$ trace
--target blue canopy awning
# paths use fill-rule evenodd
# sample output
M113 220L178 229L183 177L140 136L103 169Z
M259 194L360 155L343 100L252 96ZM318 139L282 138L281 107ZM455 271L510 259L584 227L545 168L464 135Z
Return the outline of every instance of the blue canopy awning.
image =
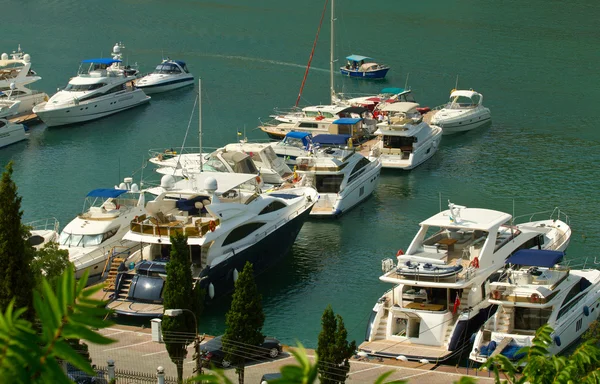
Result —
M291 131L286 134L286 137L289 137L301 139L311 135L310 133L305 132Z
M93 63L104 64L108 65L112 64L116 62L123 62L120 60L118 60L110 58L97 58L95 59L88 59L82 60L82 63Z
M372 58L364 56L358 55L353 55L355 54L348 56L347 55L346 59L352 61L356 61L358 62L364 60L373 60Z
M388 87L390 88L385 88L381 90L382 95L383 94L388 94L386 93L393 94L398 94L404 92L405 90L404 88L392 87Z
M186 65L184 61L177 60L173 61L183 67Z
M556 251L532 249L523 249L517 251L506 260L506 263L528 266L534 266L550 268L561 261L564 255L564 252Z
M313 143L325 145L343 145L347 144L348 140L352 136L341 134L320 134L313 137Z
M88 193L87 197L100 197L111 198L115 198L123 194L124 193L128 192L128 190L118 189L95 189Z
M341 118L334 121L333 120L333 124L344 125L352 125L362 121L362 118Z

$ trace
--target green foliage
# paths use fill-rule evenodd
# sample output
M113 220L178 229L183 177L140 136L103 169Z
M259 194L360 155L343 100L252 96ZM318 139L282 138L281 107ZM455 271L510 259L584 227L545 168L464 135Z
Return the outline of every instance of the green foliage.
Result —
M43 276L52 285L72 263L69 260L69 254L68 250L62 250L58 248L58 244L54 242L51 242L44 245L44 247L34 253L34 257L31 263L31 268L34 274L36 286L40 286Z
M600 342L600 323L597 319L590 324L590 325L587 331L582 335L582 339L587 341L591 341L597 344Z
M102 287L98 286L86 288L88 272L76 282L74 268L68 268L63 275L56 279L54 289L43 278L38 291L34 292L34 302L35 312L41 323L41 331L36 334L30 322L22 318L25 308L15 309L15 300L11 301L4 312L0 316L0 378L11 378L14 383L71 383L61 368L59 360L65 360L86 373L95 374L89 361L76 352L69 343L68 339L82 339L98 344L108 344L114 341L92 330L91 327L102 328L112 325L103 319L110 313L104 308L105 302L90 297Z
M8 306L13 300L15 308L25 308L26 312L22 314L26 320L33 321L33 274L30 264L33 257L33 248L25 241L30 235L29 231L21 222L22 215L21 206L21 198L17 193L17 187L12 178L13 169L11 161L3 172L0 184L0 312L6 310Z
M322 329L318 338L318 342L317 353L319 357L319 366L320 380L322 384L344 383L350 368L349 360L354 354L356 350L356 345L355 340L348 344L347 337L347 331L340 315L335 316L330 304L325 310L322 317Z
M231 306L226 315L226 330L223 336L223 344L226 355L226 359L232 362L236 367L240 382L243 383L245 359L244 345L260 345L264 340L264 336L262 330L265 318L262 306L262 297L258 291L254 278L252 264L248 261L244 267L243 271L239 273L236 283Z
M170 259L166 266L167 276L164 287L164 299L163 304L165 309L187 309L191 311L199 310L200 306L193 298L199 298L198 293L193 293L193 282L187 237L178 233L170 237L171 247ZM197 331L194 316L185 310L182 315L174 317L163 317L162 322L163 339L170 358L177 367L178 380L181 382L183 375L183 362L187 355L187 347L193 340ZM199 317L200 313L194 312Z
M545 324L537 330L531 346L520 349L516 354L525 353L524 357L514 364L502 354L489 359L483 367L494 370L496 382L500 382L501 372L509 383L527 383L536 384L559 383L600 383L600 348L594 345L594 340L581 344L569 357L550 355L549 349L553 343L552 336L553 330L549 325ZM523 367L520 374L519 367Z

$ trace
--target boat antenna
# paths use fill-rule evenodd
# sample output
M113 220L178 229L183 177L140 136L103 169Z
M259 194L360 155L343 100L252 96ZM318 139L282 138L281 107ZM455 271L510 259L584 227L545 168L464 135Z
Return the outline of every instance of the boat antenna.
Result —
M335 13L334 6L335 0L331 0L331 26L330 30L331 34L330 41L330 83L331 101L333 105L335 102L334 75L334 41L335 33L334 35Z
M439 193L439 212L443 211L442 210L442 195L440 191Z
M458 89L458 79L459 77L457 73L455 85L455 89Z
M299 103L303 90L308 74L313 57L316 46L320 32L325 13L327 8L327 4L329 0L326 0L325 3L322 15L320 21L319 26L313 45L311 53L309 57L309 60L307 65L306 68L304 76L299 92L296 102L295 107L297 107Z
M203 172L202 145L202 126L201 95L201 78L199 78L198 100L199 122L199 144L200 166L200 172Z
M409 76L409 72L407 72L406 80L405 82L405 86L404 88L405 90L408 89L408 82Z

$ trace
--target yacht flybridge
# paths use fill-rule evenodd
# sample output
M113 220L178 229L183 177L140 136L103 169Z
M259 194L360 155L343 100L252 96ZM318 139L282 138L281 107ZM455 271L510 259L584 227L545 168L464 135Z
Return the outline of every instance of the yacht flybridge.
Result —
M143 248L124 262L126 266L133 262L137 263L132 271L122 267L115 283L114 300L108 306L118 314L137 316L163 316L162 290L170 253L170 236L177 232L186 235L189 247L194 282L207 291L206 301L209 302L231 291L239 273L247 261L252 262L255 275L260 274L286 255L296 238L317 198L317 192L311 187L288 188L270 193L260 193L254 175L229 173L202 172L190 175L190 179L174 182L173 176L163 175L160 187L151 192L159 195L146 206L147 213L132 220L125 239L141 244Z
M505 265L505 260L518 250L533 248L562 251L568 246L571 233L569 225L560 219L561 211L554 210L548 219L515 225L510 214L487 209L461 207L450 203L449 208L420 223L420 229L406 251L398 250L396 260L386 259L382 261L383 274L379 280L393 284L392 288L377 300L367 327L365 338L359 349L373 355L415 360L427 359L432 362L443 361L468 347L470 338L488 318L496 312L497 304L488 303L487 297L490 292L489 278Z
M107 116L148 102L151 98L134 86L134 81L137 77L137 70L122 65L120 46L118 43L113 49L113 58L86 59L82 61L77 76L70 79L68 85L51 97L48 101L35 106L33 112L48 126L56 126L84 122Z

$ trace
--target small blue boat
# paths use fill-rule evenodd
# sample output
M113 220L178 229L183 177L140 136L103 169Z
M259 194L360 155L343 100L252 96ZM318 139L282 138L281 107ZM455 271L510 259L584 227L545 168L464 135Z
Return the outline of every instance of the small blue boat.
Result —
M346 65L340 68L342 75L352 77L371 79L383 79L391 67L373 62L373 58L354 54L346 57L348 61Z

